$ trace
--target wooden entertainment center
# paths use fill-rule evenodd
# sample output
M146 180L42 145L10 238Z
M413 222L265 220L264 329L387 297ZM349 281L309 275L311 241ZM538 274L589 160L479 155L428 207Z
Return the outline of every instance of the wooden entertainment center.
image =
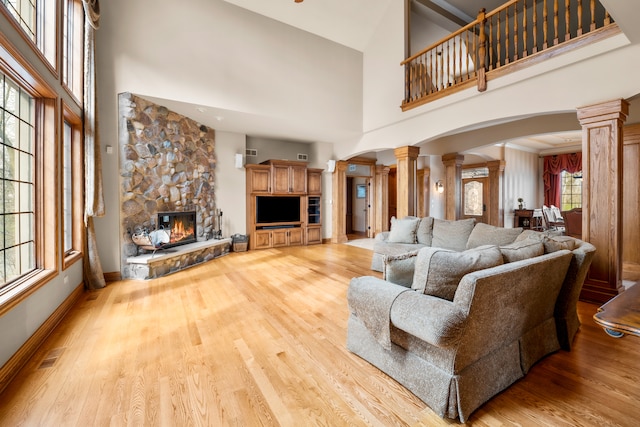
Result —
M318 244L322 242L321 223L321 193L322 169L307 168L306 162L279 160L268 160L261 164L246 164L247 231L250 249L261 249L288 246Z

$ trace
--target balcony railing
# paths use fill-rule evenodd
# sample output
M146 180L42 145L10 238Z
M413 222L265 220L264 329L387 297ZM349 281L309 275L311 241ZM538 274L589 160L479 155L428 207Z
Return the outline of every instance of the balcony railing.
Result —
M554 53L561 53L572 47L581 46L597 37L605 37L610 35L608 30L618 30L609 14L597 0L512 0L487 14L483 8L479 13L477 19L449 36L406 59L402 64L405 68L405 97L402 103L403 112L451 93L476 85L479 91L486 91L487 79L498 76L502 72L509 72L518 69L515 65L547 59Z

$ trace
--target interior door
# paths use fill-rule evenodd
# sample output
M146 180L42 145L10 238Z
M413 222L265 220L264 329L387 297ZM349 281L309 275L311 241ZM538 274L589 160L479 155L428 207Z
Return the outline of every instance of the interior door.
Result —
M346 234L353 234L353 177L346 177L346 211L345 213L346 217L345 221L346 227Z
M477 222L488 223L487 205L489 196L488 191L489 187L488 182L488 178L468 178L462 180L462 218L475 218Z

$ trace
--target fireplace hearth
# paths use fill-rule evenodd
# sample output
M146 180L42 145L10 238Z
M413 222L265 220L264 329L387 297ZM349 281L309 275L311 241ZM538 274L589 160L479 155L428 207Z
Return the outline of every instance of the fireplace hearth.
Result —
M196 211L188 211L186 212L159 212L158 217L157 228L160 229L169 230L170 240L164 247L172 247L195 242L196 240Z

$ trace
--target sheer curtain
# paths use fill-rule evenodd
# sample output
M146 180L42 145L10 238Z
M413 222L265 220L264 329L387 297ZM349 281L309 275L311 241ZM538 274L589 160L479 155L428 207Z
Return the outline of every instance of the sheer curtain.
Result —
M105 211L102 182L102 172L98 131L96 99L95 31L98 29L100 13L99 0L82 0L85 13L84 95L84 133L85 155L85 211L86 243L84 257L84 276L85 286L89 289L97 289L102 288L106 285L103 272L98 253L93 218L103 216Z
M561 194L561 182L560 175L563 170L572 173L580 172L582 169L582 152L577 153L565 154L558 155L544 156L544 162L543 178L544 188L544 204L548 206L552 205L559 207L561 202L560 198Z

